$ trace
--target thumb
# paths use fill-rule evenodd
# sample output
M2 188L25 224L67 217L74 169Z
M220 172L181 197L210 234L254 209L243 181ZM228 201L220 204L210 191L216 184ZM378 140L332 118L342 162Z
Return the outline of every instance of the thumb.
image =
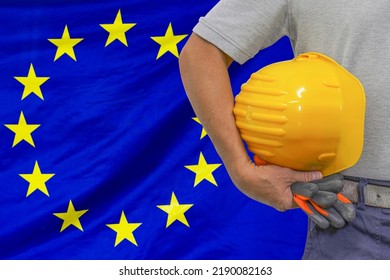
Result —
M293 177L296 181L297 182L308 182L317 180L322 179L323 176L321 172L317 171L302 172L298 171L294 171Z

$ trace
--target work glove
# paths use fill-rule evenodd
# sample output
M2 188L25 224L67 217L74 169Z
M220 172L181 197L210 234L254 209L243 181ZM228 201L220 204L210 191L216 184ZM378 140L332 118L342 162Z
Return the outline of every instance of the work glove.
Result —
M342 228L346 222L351 222L356 216L355 208L351 201L340 193L343 187L343 176L340 174L335 174L315 181L304 183L306 182L297 182L291 185L291 190L294 195L294 200L303 211L308 215L311 220L317 224L320 228L325 229L331 226L338 228Z
M297 204L309 217L313 222L317 224L320 228L325 229L331 226L338 228L342 228L345 224L345 222L350 222L355 219L356 213L355 208L351 201L340 193L343 187L343 175L338 173L333 175L325 177L321 179L305 183L306 182L297 182L291 185L291 190L294 196L294 200ZM254 161L256 165L264 165L268 164L256 155L254 157Z

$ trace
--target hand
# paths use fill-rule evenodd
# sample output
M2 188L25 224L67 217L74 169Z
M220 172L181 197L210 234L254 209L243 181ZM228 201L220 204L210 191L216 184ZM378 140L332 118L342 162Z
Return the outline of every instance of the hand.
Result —
M340 228L344 226L346 221L351 222L356 216L355 208L351 202L344 196L341 193L343 185L343 177L340 173L335 175L329 176L322 179L307 183L303 182L298 182L291 185L291 189L294 195L294 200L298 205L319 227L324 229L332 226L336 228Z
M294 183L298 181L303 182L307 182L322 178L322 174L319 172L301 172L286 168L273 165L255 165L249 158L246 162L239 164L230 170L236 173L231 173L231 177L236 186L245 194L255 200L272 207L280 211L296 208L293 198L293 194L290 187Z

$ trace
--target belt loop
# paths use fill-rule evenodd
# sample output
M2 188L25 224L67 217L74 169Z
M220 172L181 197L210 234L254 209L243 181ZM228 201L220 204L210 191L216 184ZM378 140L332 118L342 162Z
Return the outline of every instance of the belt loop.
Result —
M365 204L364 187L368 184L368 180L365 178L360 178L359 182L357 186L358 194L358 200L357 207L358 209L363 210L365 209Z

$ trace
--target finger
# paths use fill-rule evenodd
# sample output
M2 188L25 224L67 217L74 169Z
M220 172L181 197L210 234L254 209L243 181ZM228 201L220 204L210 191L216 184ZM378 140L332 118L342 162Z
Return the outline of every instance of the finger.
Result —
M347 203L352 204L352 203L347 197L340 193L338 193L337 196L340 201L344 203Z
M325 217L327 217L329 215L327 211L323 208L314 202L314 201L311 200L309 201L310 203L319 214Z
M294 194L300 195L309 198L311 198L316 195L318 191L318 187L316 184L312 183L296 182L291 185L291 190L293 193Z
M355 206L351 203L343 203L342 201L338 200L333 206L347 222L351 222L355 219L356 215L356 211Z
M308 202L310 202L317 212L328 220L330 225L336 228L342 228L345 224L345 222L343 218L333 207L325 209L321 207L315 203L311 200Z
M318 171L306 172L294 171L293 176L296 182L309 182L321 179L322 177L322 173Z
M311 199L302 195L294 194L294 196L304 201L310 200Z
M309 215L309 218L321 228L324 229L328 228L330 225L329 221L318 213L311 215Z
M318 183L315 182L318 186L319 189L323 191L327 191L335 193L337 193L341 192L343 188L343 184L344 184L342 180L329 180L329 181Z
M328 209L327 208L328 216L326 217L329 221L331 226L335 227L336 228L341 228L345 225L345 221L342 215L333 207L332 207Z
M325 208L328 208L332 206L338 199L337 195L335 193L326 191L319 191L310 199L313 201L317 204Z
M321 228L324 229L328 228L330 224L328 220L323 216L317 212L311 204L303 200L301 200L295 196L294 195L294 200L301 209L307 214L309 218Z
M320 190L328 191L336 193L342 192L341 191L343 187L343 175L338 173L333 175L325 177L319 180L314 181L318 186Z

